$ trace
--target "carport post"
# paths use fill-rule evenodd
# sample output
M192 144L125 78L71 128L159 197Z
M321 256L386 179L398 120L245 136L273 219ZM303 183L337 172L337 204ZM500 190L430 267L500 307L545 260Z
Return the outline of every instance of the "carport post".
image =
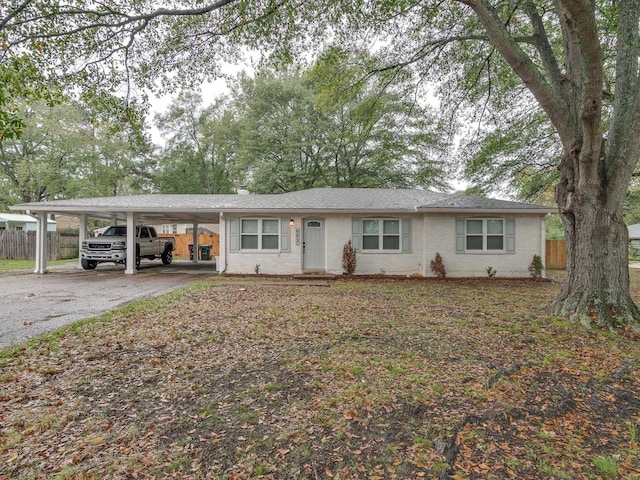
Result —
M79 250L82 248L82 244L83 240L87 239L87 218L86 214L82 214L78 216L79 222ZM78 268L81 269L82 267L82 259L79 251Z
M34 273L41 274L46 273L47 267L46 269L48 251L47 250L47 223L48 213L45 211L41 211L37 213L36 245L35 262L36 263Z
M125 274L136 274L135 262L136 264L136 235L135 214L132 212L127 212L126 224L127 226L127 233L126 246L127 250Z
M193 255L192 262L195 264L199 263L198 262L199 251L198 238L198 229L199 227L197 222L194 222L193 225L192 239L193 249Z

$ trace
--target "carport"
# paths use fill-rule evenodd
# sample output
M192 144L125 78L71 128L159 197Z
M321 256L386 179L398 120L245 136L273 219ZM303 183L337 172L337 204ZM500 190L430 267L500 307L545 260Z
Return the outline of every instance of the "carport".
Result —
M79 235L81 241L88 236L87 223L89 219L105 220L115 224L127 224L127 251L131 252L135 251L135 226L141 224L176 223L193 224L193 239L194 251L198 251L198 225L205 223L220 224L220 264L225 266L224 249L225 232L223 218L224 210L237 210L244 199L242 195L190 195L178 194L174 195L150 194L143 195L91 198L28 203L20 204L10 207L11 210L24 211L37 218L35 273L42 274L47 271L47 247L46 236L48 215L52 213L61 213L78 217L80 222ZM135 257L127 254L125 274L136 274ZM197 255L193 255L193 264L198 262Z

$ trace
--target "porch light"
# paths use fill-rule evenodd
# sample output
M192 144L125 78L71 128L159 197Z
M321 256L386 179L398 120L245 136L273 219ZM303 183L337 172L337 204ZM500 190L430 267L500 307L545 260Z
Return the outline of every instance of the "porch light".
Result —
M291 227L295 227L295 221L292 217L289 222L289 226Z

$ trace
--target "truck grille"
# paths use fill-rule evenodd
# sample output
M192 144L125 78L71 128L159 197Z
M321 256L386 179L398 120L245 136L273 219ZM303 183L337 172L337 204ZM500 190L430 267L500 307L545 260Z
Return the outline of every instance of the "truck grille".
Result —
M88 246L89 249L98 250L110 250L111 248L111 244L97 243L89 243Z

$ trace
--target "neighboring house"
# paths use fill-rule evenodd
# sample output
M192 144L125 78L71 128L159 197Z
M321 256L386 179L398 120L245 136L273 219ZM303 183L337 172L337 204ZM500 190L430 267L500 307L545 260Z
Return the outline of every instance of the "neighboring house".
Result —
M171 234L175 235L186 234L193 234L193 229L192 225L183 223L166 223L164 224L152 224L156 229L157 232L163 234ZM219 226L215 224L198 225L198 233L210 235L215 233L219 233Z
M27 231L36 231L37 225L37 219L29 215L5 213L0 213L0 230ZM47 231L56 231L56 222L53 220L47 220Z
M79 220L76 216L62 215L56 215L55 219L57 226L57 231L61 232L62 231L77 231L79 228Z
M640 250L640 224L634 224L629 226L628 225L629 240L630 246L636 250Z
M128 224L145 223L154 225L190 224L196 229L201 225L218 224L220 235L220 252L216 262L218 271L241 274L295 274L315 272L342 274L342 254L345 243L350 239L356 251L357 263L355 274L372 274L432 276L430 265L437 252L441 254L448 277L484 277L490 267L503 277L529 277L528 268L535 254L545 259L545 218L557 208L494 199L432 192L418 189L375 189L315 188L291 193L260 195L147 195L55 201L17 205L11 209L36 211L41 218L51 212L79 215L84 224L79 231L86 231L87 218L114 219ZM136 273L133 264L127 266L125 273ZM47 265L39 264L35 271L43 272ZM132 236L127 241L132 249L135 241Z

